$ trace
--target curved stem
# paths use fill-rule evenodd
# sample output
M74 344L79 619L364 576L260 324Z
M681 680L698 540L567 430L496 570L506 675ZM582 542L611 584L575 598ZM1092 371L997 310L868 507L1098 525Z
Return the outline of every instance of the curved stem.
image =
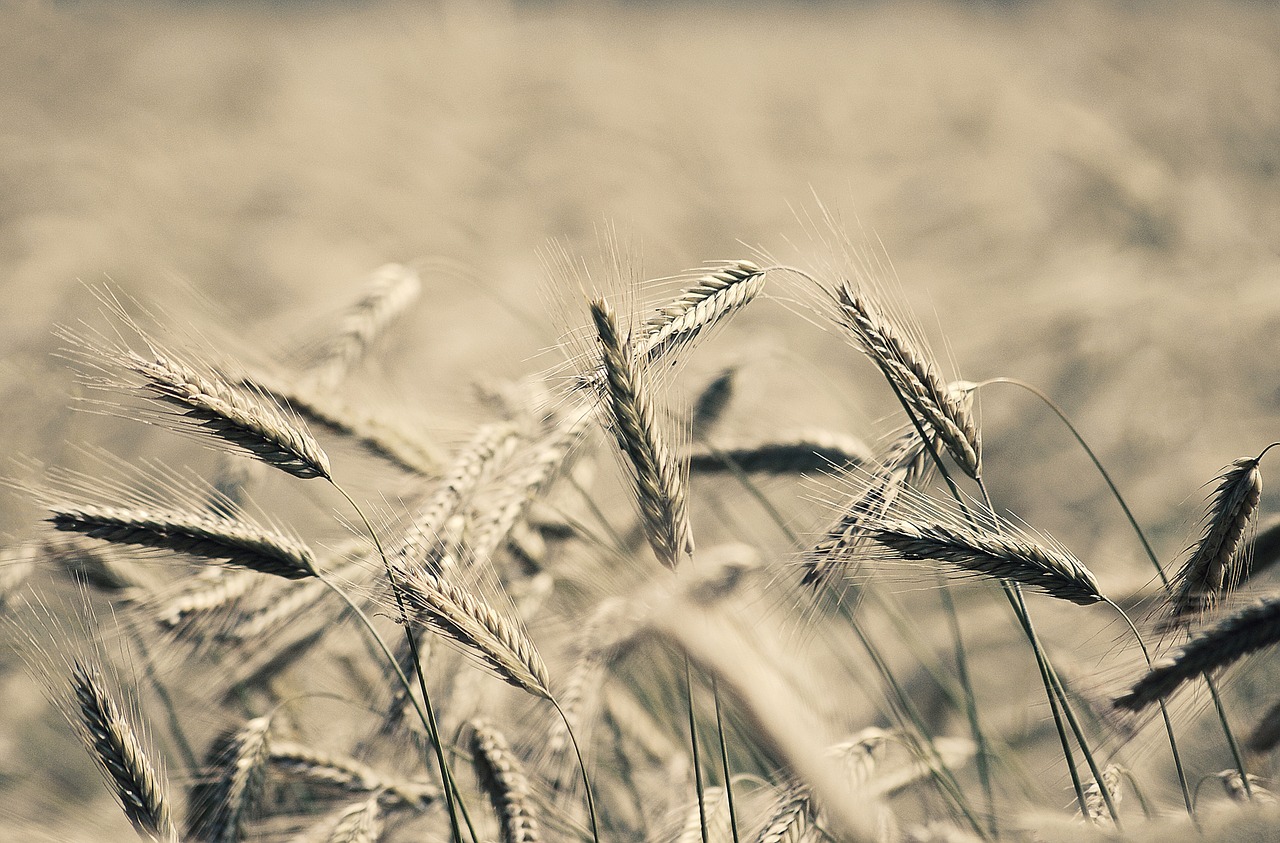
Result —
M582 754L572 728L567 717L555 699L549 698L553 706L559 714L565 726L579 764L583 779L593 838L595 843L599 843L599 835L596 810L590 782Z
M1007 384L1016 386L1034 395L1053 411L1085 452L1110 490L1144 549L1166 592L1171 594L1172 585L1149 541L1118 488L1094 451L1060 406L1041 390L1033 385L1016 378L1000 377L980 382L975 388L990 384ZM1214 703L1230 751L1245 783L1246 792L1252 795L1242 754L1226 715L1215 680L1207 672L1204 677ZM1180 786L1188 812L1194 814L1194 804L1173 731L1172 723L1163 699L1160 704ZM1280 443L1272 443L1262 450L1256 458L1259 462L1274 447ZM1149 666L1150 660L1144 646L1143 653ZM1134 629L1135 634L1141 646L1142 640Z
M460 807L466 819L473 841L478 841L460 797L455 802L456 785L444 753L437 723L421 667L421 659L416 640L413 634L403 596L388 558L377 534L362 509L340 485L330 479L331 485L343 496L357 513L371 537L383 563L385 573L395 599L402 626L416 670L419 688L423 697L423 705L419 706L413 695L410 684L398 662L361 610L340 590L322 578L330 588L340 595L365 623L403 683L406 691L428 731L441 773L444 794L450 818L451 828L455 843L463 843L457 814Z

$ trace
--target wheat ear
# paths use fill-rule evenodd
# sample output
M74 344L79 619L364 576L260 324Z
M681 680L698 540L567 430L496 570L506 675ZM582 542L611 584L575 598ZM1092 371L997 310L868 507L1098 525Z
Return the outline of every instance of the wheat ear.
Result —
M900 488L923 478L932 464L927 458L928 448L912 424L893 437L865 482L841 505L841 514L817 543L804 554L801 560L802 573L801 584L819 587L845 571L863 534L862 525L869 513L882 513L894 502Z
M1256 511L1263 486L1257 458L1243 458L1235 461L1220 476L1220 481L1211 498L1204 520L1204 532L1174 580L1174 594L1171 601L1172 622L1179 622L1212 609L1223 593L1232 591L1243 577L1243 564L1240 552L1243 537Z
M94 389L121 391L149 400L158 409L156 415L181 430L211 438L222 446L248 454L299 478L330 478L329 458L300 421L257 390L238 388L211 367L196 364L153 340L115 299L99 296L115 317L131 329L147 350L141 355L119 334L113 337L97 332L79 334L65 329L60 334L73 345L67 354L81 364L84 383Z
M295 383L259 369L251 371L241 369L227 375L229 379L288 407L307 421L336 435L349 439L369 453L387 461L407 472L429 477L437 476L441 468L441 459L436 446L415 431L398 422L393 416L352 407L330 392L314 389L303 383Z
M519 440L515 429L507 424L481 425L471 441L459 451L446 475L406 530L393 557L393 564L406 571L427 564L440 544L440 537L446 523L487 474L495 462L509 455Z
M167 786L150 761L136 733L109 692L98 670L76 660L72 667L71 684L79 717L80 733L129 820L139 834L168 841L176 839L167 796Z
M1059 549L1042 546L1026 539L994 532L979 531L961 525L916 522L886 519L875 522L868 529L868 537L904 560L935 560L972 572L1020 583L1050 595L1081 605L1089 605L1104 599L1096 578L1082 563Z
M901 328L869 299L845 283L835 293L841 322L850 332L861 349L891 383L916 414L935 431L958 465L970 476L976 478L980 475L981 444L977 426L964 393L951 387L940 376L937 366L921 345L910 338L912 332Z
M1101 791L1101 787L1105 786L1109 792L1113 805L1118 805L1122 797L1121 784L1123 771L1112 763L1103 769L1101 786L1097 780L1091 782L1085 789L1086 796L1084 814L1086 819L1096 824L1114 825Z
M305 378L309 385L318 391L332 390L343 380L351 369L365 357L370 347L386 328L418 298L421 290L421 280L412 268L398 264L387 264L374 271L366 282L364 294L347 309L334 333L323 343L306 369Z
M801 784L794 784L780 792L764 826L756 838L755 843L802 843L807 838L813 810L812 799L809 788Z
M532 794L528 779L519 760L511 750L504 736L487 721L477 719L470 723L474 766L482 788L488 796L500 820L502 843L537 843L541 838L538 821L533 809Z
M52 513L48 520L59 530L78 533L115 544L128 544L185 553L211 560L219 560L261 572L292 579L316 576L314 553L298 540L242 517L229 518L198 511L106 506L86 503L55 503L49 507Z
M664 357L675 346L687 344L730 314L746 305L763 289L765 278L763 270L753 262L742 260L726 263L695 279L676 299L657 309L643 324L644 335L637 344L637 356L643 366L651 364Z
M402 583L408 607L419 621L470 651L505 681L536 696L551 699L547 669L533 643L515 621L500 614L476 594L450 582L443 576L421 567L407 572Z
M669 568L677 568L681 554L693 553L693 537L686 510L684 480L670 452L659 436L653 408L641 379L630 344L619 332L616 317L606 302L597 299L589 305L598 335L605 377L605 400L608 425L626 459L640 507L647 537L658 559Z
M425 808L440 798L440 790L432 783L406 781L383 774L366 764L353 758L324 752L296 742L276 740L271 742L269 750L269 765L272 770L285 776L335 788L354 794L373 794L385 805L395 805L418 810Z
M1170 695L1186 682L1208 672L1231 664L1244 656L1280 641L1280 597L1270 597L1256 602L1224 618L1212 627L1193 636L1189 641L1153 667L1125 694L1113 701L1118 708L1136 711Z
M809 430L770 438L761 442L739 443L714 443L709 447L701 447L690 451L688 458L690 472L702 474L732 471L734 467L748 474L794 474L835 470L842 467L866 465L874 458L871 449L859 439L844 434L823 430Z
M195 839L212 843L234 843L242 839L245 821L253 811L261 795L269 753L269 718L264 716L249 720L240 729L225 733L214 741L207 756L207 777L192 788L188 834Z

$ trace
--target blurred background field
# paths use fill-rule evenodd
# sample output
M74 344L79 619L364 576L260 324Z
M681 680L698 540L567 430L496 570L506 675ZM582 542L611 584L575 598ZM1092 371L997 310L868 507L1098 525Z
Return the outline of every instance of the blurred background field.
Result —
M246 346L271 354L349 298L367 272L391 260L420 265L425 295L386 345L377 370L350 390L405 413L444 445L462 442L483 415L472 384L549 369L562 315L549 314L540 249L553 238L573 253L594 255L606 220L633 244L645 277L667 276L710 260L750 257L757 246L798 265L823 254L803 220L822 204L841 213L847 233L887 256L932 338L968 380L1007 374L1034 382L1061 402L1100 452L1166 561L1190 542L1206 484L1222 466L1280 437L1280 14L1272 4L1181 2L1150 7L1099 3L627 4L587 3L7 3L0 10L0 421L6 452L59 462L71 441L129 448L130 440L66 409L74 383L56 358L52 326L96 312L84 285L109 279L133 296L182 309L199 297ZM738 390L722 426L733 437L818 426L870 438L887 430L892 398L853 351L776 302L759 301L693 357L679 388L687 395L725 366L739 367ZM988 473L997 502L1069 545L1117 596L1144 588L1151 574L1106 491L1058 425L1026 396L994 387L980 401ZM0 689L0 824L80 794L110 807L86 760L47 761L58 723L12 663ZM823 518L799 483L770 486L797 525L810 530ZM30 535L33 507L10 494L0 503L1 527L17 539ZM998 691L1002 670L994 655L978 679ZM1041 706L1034 684L1009 695Z

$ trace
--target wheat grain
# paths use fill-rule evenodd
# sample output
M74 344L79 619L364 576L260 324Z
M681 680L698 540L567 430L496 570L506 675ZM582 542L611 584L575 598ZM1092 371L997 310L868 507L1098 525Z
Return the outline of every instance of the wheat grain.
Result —
M835 293L841 322L851 333L861 349L877 367L919 419L933 429L961 468L972 477L979 477L981 445L977 426L963 392L953 389L941 378L936 365L923 345L910 339L912 331L900 328L866 296L859 293L846 283L841 285Z
M687 458L690 472L702 474L732 471L734 467L746 473L781 474L794 474L835 470L842 467L863 465L874 459L871 450L863 441L847 435L825 430L809 430L790 434L783 434L761 442L747 443L717 443L690 451Z
M551 699L547 669L533 643L515 621L501 615L477 595L448 581L445 577L421 568L409 572L403 582L406 599L417 620L470 651L501 678L513 685L539 697Z
M351 368L362 360L373 343L386 327L416 300L421 290L421 280L412 268L398 264L387 264L374 271L365 284L365 292L344 314L336 331L316 351L313 359L305 368L305 379L308 386L318 392L332 390L346 377Z
M276 773L315 784L324 785L354 794L373 794L385 806L397 806L417 810L424 809L440 798L439 788L426 782L412 782L385 775L366 764L353 758L324 752L293 741L273 740L269 748L269 766Z
M301 541L242 517L232 518L195 511L129 508L80 503L62 503L49 506L52 516L48 519L57 529L77 533L116 544L128 544L183 553L242 566L260 572L292 579L317 576L314 554Z

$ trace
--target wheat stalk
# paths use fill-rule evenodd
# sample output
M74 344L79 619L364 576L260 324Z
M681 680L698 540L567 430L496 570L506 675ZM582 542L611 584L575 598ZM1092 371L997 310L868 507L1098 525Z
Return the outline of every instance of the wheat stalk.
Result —
M501 733L485 720L477 719L470 722L473 763L482 788L488 796L500 820L502 843L537 843L541 838L538 820L534 812L531 789L522 765Z
M123 714L120 706L112 697L99 671L77 659L72 666L71 685L76 704L81 735L129 820L140 835L176 841L167 795L167 785L150 761L137 734Z

